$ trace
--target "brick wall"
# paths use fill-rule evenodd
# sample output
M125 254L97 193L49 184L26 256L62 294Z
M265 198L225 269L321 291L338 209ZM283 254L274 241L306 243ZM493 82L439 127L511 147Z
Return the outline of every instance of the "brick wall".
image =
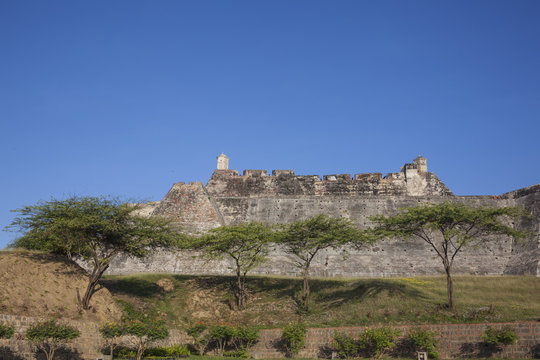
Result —
M440 342L439 351L442 358L468 358L489 357L493 355L498 358L540 358L540 322L519 322L517 323L470 324L451 324L410 326L406 325L393 327L401 331L401 341L412 329L420 327L434 331L440 335ZM24 340L24 332L33 323L45 320L36 318L0 314L0 322L6 322L12 324L16 330L16 336L10 340L0 339L0 360L18 360L35 359L35 353L28 342ZM103 343L98 331L99 324L90 322L66 321L81 331L81 337L75 340L66 351L58 353L58 359L72 360L81 359L107 359L99 351ZM305 358L330 357L331 353L329 346L334 333L341 332L357 338L367 327L339 327L337 328L312 328L308 331L304 348L300 351L299 356ZM284 354L280 348L281 329L262 329L260 333L260 340L251 350L252 356L256 358L284 358ZM492 353L491 349L482 344L482 336L487 327L491 326L496 329L501 329L507 325L511 326L518 336L517 344L509 346L501 351ZM171 330L171 336L166 340L162 341L160 345L184 344L189 342L189 338L185 333L178 330ZM392 355L401 357L412 356L405 346L398 346Z
M440 342L439 351L442 358L474 357L473 358L494 356L500 358L540 358L540 322L523 322L521 323L469 324L453 324L410 326L395 326L402 334L400 340L402 346L397 346L392 355L402 357L413 356L403 344L403 340L412 329L420 327L434 331L440 335ZM304 348L300 352L298 356L302 358L328 357L332 354L329 346L334 333L339 332L355 337L365 331L366 327L341 327L339 328L312 328L308 331ZM491 348L485 346L482 342L482 336L487 327L491 326L495 329L501 329L506 325L511 326L519 337L517 344L509 346L499 352L492 352ZM260 331L260 341L252 349L251 353L256 358L277 358L284 357L284 353L280 350L278 345L281 337L281 329L266 329Z
M0 339L0 359L5 360L17 360L36 359L35 354L37 350L32 348L30 342L24 340L24 335L27 329L34 323L44 321L49 319L44 319L20 316L8 315L0 314L0 322L8 323L14 326L15 330L15 335L10 339ZM99 324L91 322L68 321L60 320L60 322L67 323L77 328L80 332L81 336L68 345L65 351L59 351L57 356L55 352L55 359L75 360L78 359L104 359L99 350L102 345L102 341L98 331Z

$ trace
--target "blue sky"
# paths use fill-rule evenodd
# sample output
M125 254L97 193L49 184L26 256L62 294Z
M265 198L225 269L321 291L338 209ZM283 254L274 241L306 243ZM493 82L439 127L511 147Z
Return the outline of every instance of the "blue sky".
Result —
M1 170L0 227L8 225L15 215L9 211L44 200L72 195L114 195L143 200L160 200L174 182L207 181L216 165L216 156L223 152L229 156L231 169L294 169L297 174L392 172L422 153L428 160L428 166L458 195L497 194L540 183L540 1L314 1L289 0L255 1L134 1L48 1L0 0L0 144ZM17 235L7 232L0 232L0 249Z

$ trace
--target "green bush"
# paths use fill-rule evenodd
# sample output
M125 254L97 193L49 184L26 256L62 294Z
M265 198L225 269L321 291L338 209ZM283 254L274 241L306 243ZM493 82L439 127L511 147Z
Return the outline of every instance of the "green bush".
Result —
M13 326L9 324L6 324L0 323L0 339L4 338L7 339L11 338L13 335L15 331Z
M409 339L410 343L415 347L415 351L424 351L428 353L428 358L432 358L439 359L439 354L436 349L438 342L437 333L426 329L419 328L412 330L409 334Z
M172 346L158 347L154 347L146 349L143 354L144 357L185 357L191 355L186 345L174 345Z
M232 340L234 346L237 351L242 351L246 352L246 350L252 346L258 341L259 337L259 332L254 328L246 326L239 326L234 329Z
M197 351L198 355L202 356L204 355L209 342L209 339L207 335L208 326L203 322L192 324L185 328L186 333L193 338L193 345Z
M379 358L387 351L396 346L395 339L400 335L399 331L389 327L384 327L376 329L368 329L361 335L360 340L360 348L368 353L372 356Z
M248 350L242 349L238 350L230 351L225 351L223 355L224 357L243 358L249 358L249 355L247 351Z
M122 324L117 323L113 322L108 322L100 326L99 331L101 335L105 340L105 345L109 350L109 354L113 354L115 349L120 342L120 337L125 334L125 330Z
M350 359L358 355L359 346L358 341L350 336L338 332L334 334L332 344L333 349L336 351L340 358Z
M282 336L283 345L287 351L288 356L292 357L297 355L300 350L303 346L305 341L305 336L307 332L307 324L304 322L300 322L296 323L290 323L283 329Z
M30 326L26 333L26 338L36 345L41 350L45 353L47 359L49 360L53 359L55 351L62 346L80 336L80 332L75 328L69 325L56 323L58 322L54 319L49 321L37 323Z
M115 349L115 357L122 358L132 358L136 357L137 353L136 350L135 350L131 348L121 346Z
M231 343L236 331L233 326L223 325L214 325L209 328L208 333L208 337L209 341L215 343L219 356L223 356L226 347Z
M516 334L513 329L509 326L505 326L502 330L496 330L489 326L485 331L483 337L484 342L487 344L498 347L514 344L516 343L518 338Z

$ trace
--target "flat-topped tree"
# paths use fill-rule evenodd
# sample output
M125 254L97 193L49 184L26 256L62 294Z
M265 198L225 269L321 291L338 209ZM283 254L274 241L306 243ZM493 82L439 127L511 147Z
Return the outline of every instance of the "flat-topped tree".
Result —
M199 238L193 238L188 248L202 251L204 256L213 259L220 259L227 257L233 260L236 277L235 295L237 308L243 309L246 304L246 278L247 274L250 270L266 261L270 248L270 244L274 239L274 232L272 228L264 224L255 222L250 223L226 226L222 226L211 230L206 235Z
M404 239L417 238L427 243L436 253L441 260L445 270L447 282L448 307L455 311L455 306L453 294L453 286L451 274L456 256L467 248L485 245L488 240L486 235L503 235L510 236L517 240L526 236L526 232L516 230L504 224L503 217L514 219L527 215L523 209L512 207L493 208L489 207L474 207L459 203L444 202L436 205L431 204L403 209L399 214L392 216L379 215L369 218L377 225L372 232L379 237L396 237Z
M316 255L322 250L329 248L337 248L349 244L360 246L373 240L373 237L369 237L363 232L357 229L355 225L349 220L344 218L335 218L324 215L318 215L303 221L300 221L285 225L279 236L279 243L284 246L284 251L293 255L297 258L294 265L301 270L303 278L303 287L302 306L307 311L310 297L309 274L311 264Z
M166 218L139 216L140 205L126 203L114 198L100 197L72 197L65 200L41 201L37 204L13 211L19 214L7 229L25 233L12 243L10 247L18 247L34 250L39 250L66 255L71 261L75 256L84 259L91 267L87 288L82 298L77 288L78 301L82 309L89 310L91 297L100 289L97 285L104 272L109 268L111 261L116 255L123 253L135 257L143 257L156 248L169 248L175 245L180 236Z

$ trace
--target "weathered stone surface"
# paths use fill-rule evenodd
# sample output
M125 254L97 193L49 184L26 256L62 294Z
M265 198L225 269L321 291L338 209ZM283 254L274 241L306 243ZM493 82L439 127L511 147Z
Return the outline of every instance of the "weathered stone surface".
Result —
M470 248L456 257L455 273L492 275L503 274L523 274L540 276L540 184L498 196L455 196L436 175L427 171L426 159L419 157L411 164L405 164L399 173L390 173L384 179L380 173L356 174L353 179L349 174L325 175L322 181L319 175L298 176L291 170L274 170L270 177L265 170L245 170L241 177L236 170L220 169L215 171L205 187L199 182L187 184L175 183L161 202L152 204L146 212L156 215L170 216L189 232L203 232L221 225L257 221L273 224L294 222L320 214L349 218L361 228L370 226L369 217L378 214L390 215L397 213L399 209L420 204L450 201L489 206L522 206L532 214L532 218L520 220L513 226L531 231L531 237L520 243L515 243L511 238L490 236L488 247ZM423 241L383 240L375 246L358 251L350 250L345 260L341 251L328 250L315 257L312 270L313 276L410 276L442 273L441 263L434 252ZM178 254L160 252L142 260L132 260L121 256L111 264L110 273L123 274L138 272L160 272L220 274L229 273L230 264L225 261L207 262L190 253ZM257 274L296 275L298 270L292 266L293 258L276 248L269 261L252 272Z

